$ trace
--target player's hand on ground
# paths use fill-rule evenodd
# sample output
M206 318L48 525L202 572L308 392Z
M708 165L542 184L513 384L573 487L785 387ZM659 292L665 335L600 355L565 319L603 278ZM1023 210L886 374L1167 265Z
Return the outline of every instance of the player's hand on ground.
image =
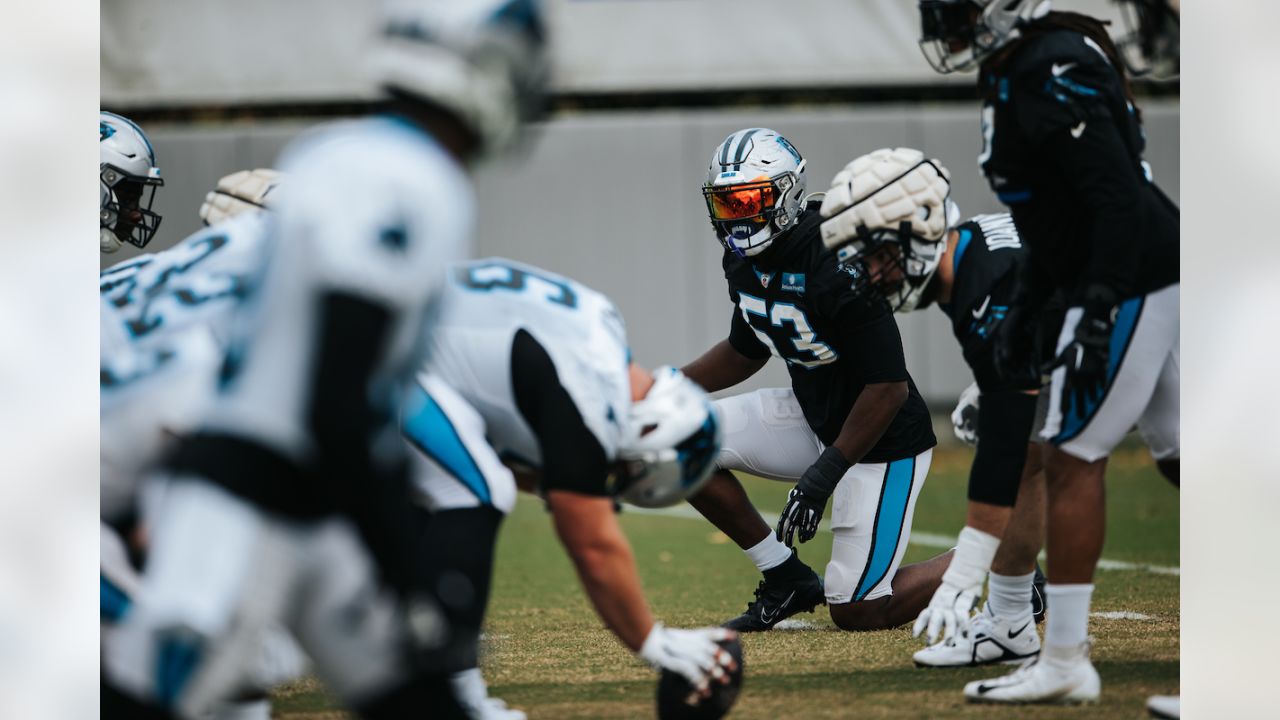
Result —
M977 425L981 393L976 382L972 383L963 391L951 416L955 436L967 445L973 447L977 446Z
M792 548L797 535L801 544L810 540L815 536L823 514L826 502L825 498L819 499L805 493L797 486L790 491L787 502L780 515L775 534L777 539Z
M928 606L920 614L913 625L913 637L918 637L924 632L929 645L950 638L954 633L962 631L968 621L981 593L981 584L975 587L962 588L944 581L935 592Z
M711 682L725 683L729 682L729 673L736 669L737 664L733 657L716 643L736 636L736 632L724 628L672 629L664 627L661 623L655 623L639 652L639 657L656 669L672 671L684 677L695 689L701 698L710 694Z

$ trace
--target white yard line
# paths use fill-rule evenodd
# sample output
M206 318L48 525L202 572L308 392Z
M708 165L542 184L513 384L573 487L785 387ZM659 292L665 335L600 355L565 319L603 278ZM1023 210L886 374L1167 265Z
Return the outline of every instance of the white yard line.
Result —
M1105 611L1101 612L1091 612L1089 617L1112 620L1122 620L1145 621L1154 620L1154 617L1140 613L1128 611Z
M1146 572L1155 574L1180 576L1180 568L1122 561L1103 558L1097 563L1100 570L1120 570ZM668 508L652 509L641 508L627 505L624 510L630 513L649 514L672 517L703 520L702 516L689 505L680 505ZM954 547L957 541L957 537L920 531L913 531L909 540L909 544L942 549L948 549ZM761 510L762 517L778 517L779 511L772 512ZM824 525L819 528L819 532L829 532L829 528Z

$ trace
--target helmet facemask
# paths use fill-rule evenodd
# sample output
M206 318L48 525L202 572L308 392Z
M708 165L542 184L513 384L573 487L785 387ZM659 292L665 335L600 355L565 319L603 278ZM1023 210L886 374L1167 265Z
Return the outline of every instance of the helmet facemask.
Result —
M100 169L101 194L100 211L100 227L104 233L109 232L120 241L127 242L139 248L144 248L154 236L161 222L161 216L152 210L156 190L165 183L157 174L153 176L141 176L130 173L112 164L101 164ZM104 238L103 248L107 245Z
M795 218L788 214L784 199L797 185L796 174L788 171L774 177L762 176L748 182L721 186L705 185L702 190L711 221L722 244L727 249L742 257L755 255L764 250L776 235L794 225Z
M910 222L903 222L896 229L884 228L873 231L861 226L856 240L838 251L838 259L848 267L853 278L852 288L859 294L875 294L884 298L892 312L907 312L927 306L933 301L931 283L945 251L944 240L931 241L913 232Z
M1179 13L1170 6L1167 0L1118 0L1127 34L1116 42L1124 62L1131 76L1169 82L1178 78L1180 71L1180 30Z
M1030 20L1044 16L1050 9L1050 0L920 0L918 5L921 18L921 37L919 44L926 59L937 73L969 72L989 56L1019 36L1019 27Z

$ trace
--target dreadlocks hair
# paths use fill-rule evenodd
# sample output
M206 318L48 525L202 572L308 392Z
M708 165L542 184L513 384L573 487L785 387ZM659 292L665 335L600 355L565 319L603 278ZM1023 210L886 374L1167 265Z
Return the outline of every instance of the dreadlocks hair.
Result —
M1122 56L1106 29L1110 22L1097 19L1080 13L1065 11L1052 11L1020 29L1021 37L999 52L993 60L997 64L1003 62L1018 48L1033 38L1046 33L1063 29L1073 31L1090 38L1102 49L1113 68L1118 75L1126 98L1133 107L1137 119L1141 123L1141 112L1137 105Z

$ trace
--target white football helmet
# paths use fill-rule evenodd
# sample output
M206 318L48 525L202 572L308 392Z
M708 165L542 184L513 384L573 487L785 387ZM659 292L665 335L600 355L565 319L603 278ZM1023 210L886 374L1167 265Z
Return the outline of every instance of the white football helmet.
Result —
M806 188L805 161L793 145L777 132L766 128L748 128L731 134L717 147L711 159L707 178L702 190L712 224L722 244L740 257L754 256L770 246L774 238L796 225L803 209L802 200Z
M140 127L128 119L114 113L100 111L100 252L115 253L124 241L142 248L153 238L162 217L151 210L157 188L164 185L152 146Z
M239 171L220 178L214 190L208 193L199 210L199 216L206 226L215 224L245 212L258 212L271 209L279 199L278 190L285 176L273 169L259 168Z
M545 108L545 89L548 81L547 34L540 2L536 0L456 0L431 2L392 0L383 6L383 28L372 55L371 70L377 82L394 96L435 106L455 116L478 137L481 155L496 155L518 141L523 124L540 118Z
M1051 0L919 0L922 29L920 46L930 65L939 73L963 72L973 69L984 59L1019 36L1019 28L1028 22L1045 16L1051 9Z
M927 159L921 151L908 148L884 149L865 154L846 165L836 176L821 205L821 235L826 246L837 251L837 259L853 268L855 289L875 289L883 295L895 311L908 312L916 308L945 251L947 231L959 221L959 209L949 200L949 173L938 161Z
M718 415L707 393L674 367L660 367L654 371L654 383L642 399L633 403L629 412L618 454L621 467L615 486L619 499L636 506L653 508L672 505L696 493L713 472L722 437Z

